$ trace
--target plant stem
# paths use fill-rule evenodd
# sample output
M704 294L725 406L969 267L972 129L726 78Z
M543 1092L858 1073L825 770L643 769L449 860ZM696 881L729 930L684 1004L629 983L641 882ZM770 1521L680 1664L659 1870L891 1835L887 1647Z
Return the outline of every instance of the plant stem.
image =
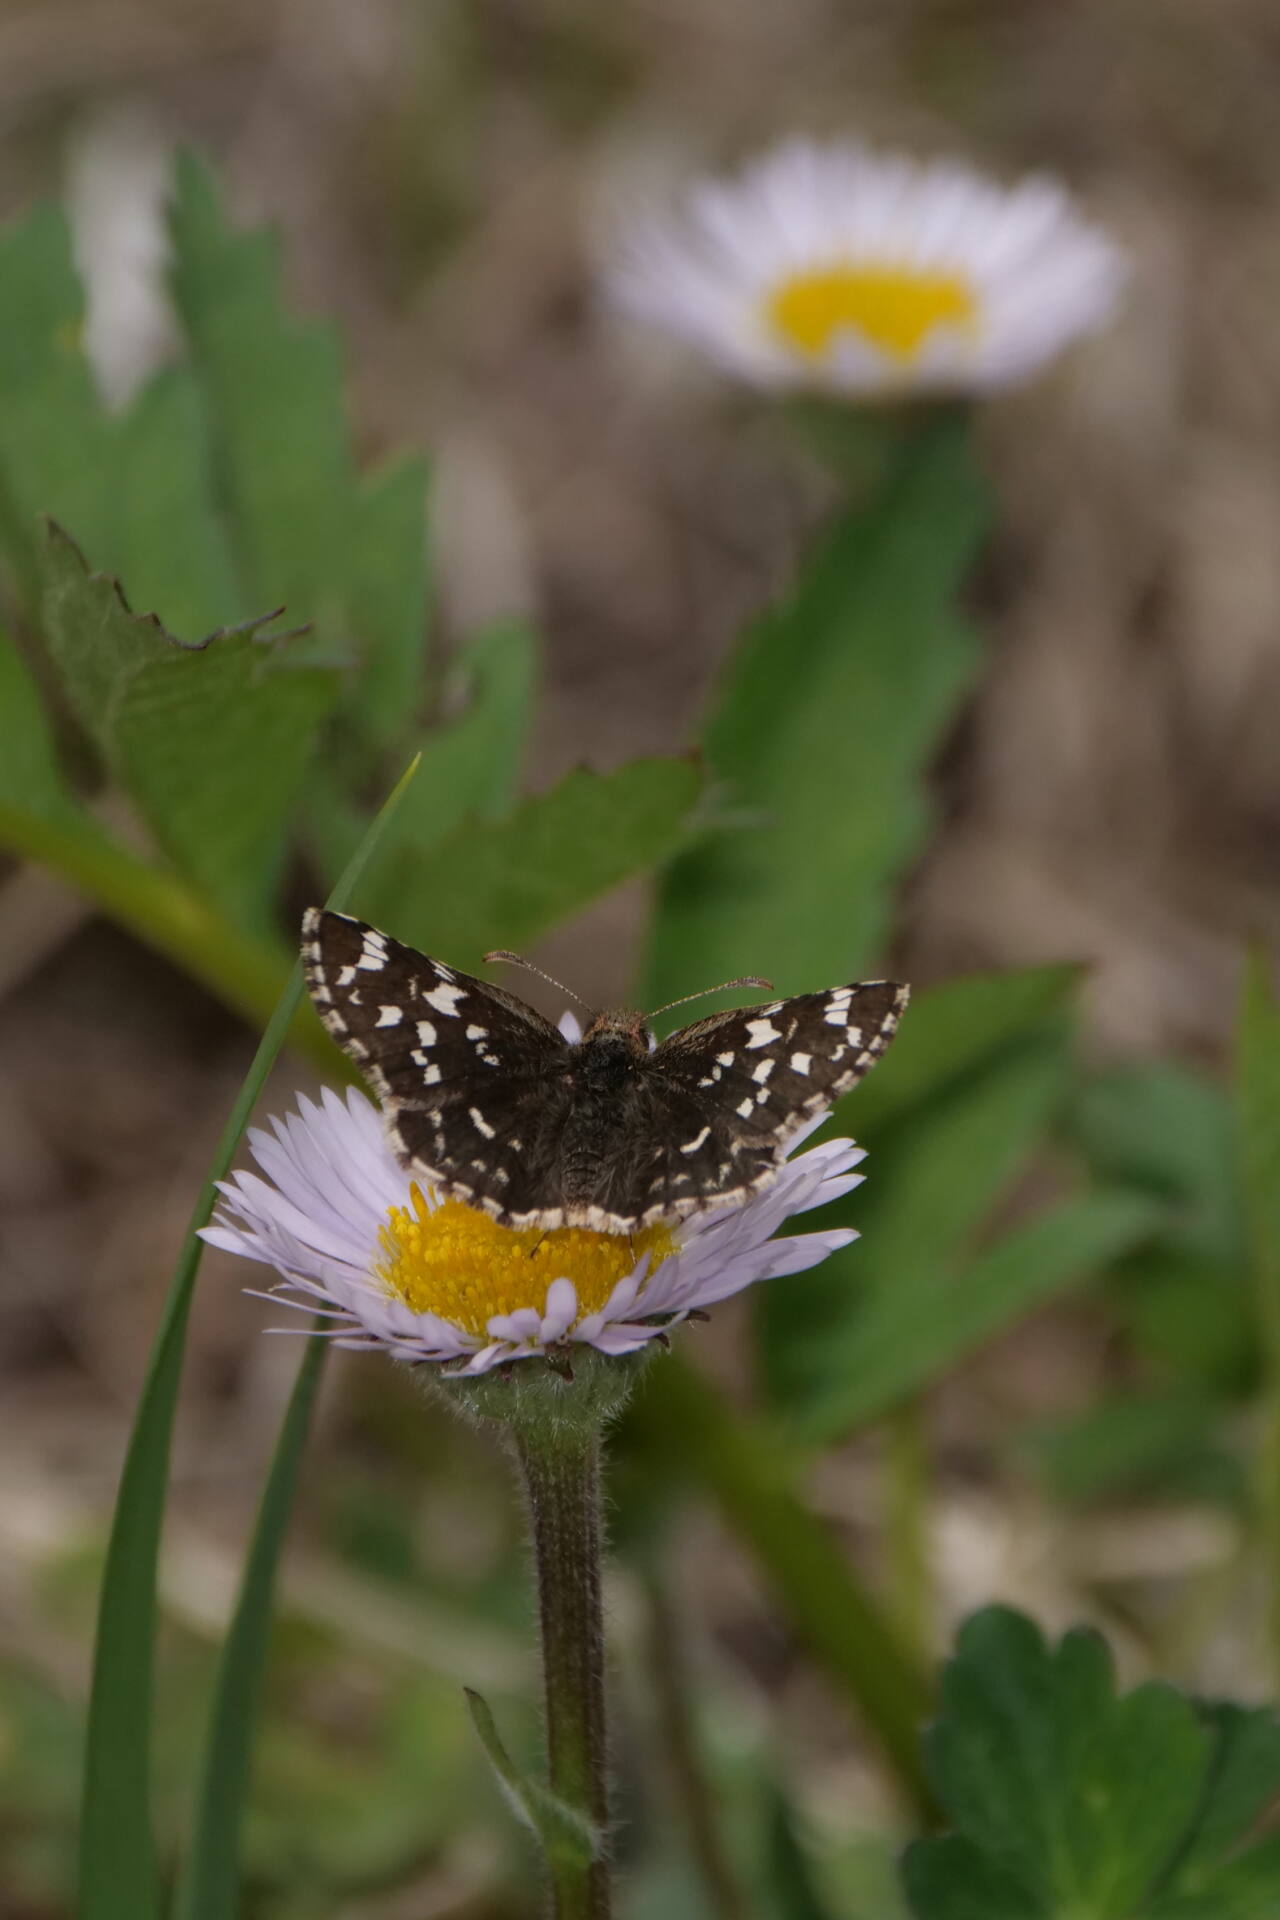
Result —
M708 1912L718 1920L747 1920L748 1908L722 1841L712 1793L700 1751L690 1703L693 1697L683 1622L663 1571L654 1565L645 1573L644 1584L649 1611L648 1670L661 1726L665 1756L680 1815L686 1827L691 1854L701 1881Z
M886 1529L892 1613L901 1636L914 1658L923 1665L929 1657L931 1621L931 1575L929 1545L929 1454L924 1412L920 1399L907 1401L888 1417L885 1428Z
M611 1908L607 1837L609 1816L601 1578L600 1439L594 1424L566 1422L513 1426L512 1436L526 1491L537 1576L544 1680L549 1789L583 1819L602 1837L599 1854L590 1862L548 1857L554 1920L609 1920Z
M675 1354L667 1356L633 1404L629 1421L651 1460L667 1474L702 1483L714 1494L732 1528L754 1553L788 1612L791 1623L879 1742L907 1802L927 1821L936 1817L936 1807L920 1754L920 1731L931 1710L930 1682L894 1623L863 1584L826 1525L805 1506L794 1491L787 1454L770 1435L733 1409L716 1387Z

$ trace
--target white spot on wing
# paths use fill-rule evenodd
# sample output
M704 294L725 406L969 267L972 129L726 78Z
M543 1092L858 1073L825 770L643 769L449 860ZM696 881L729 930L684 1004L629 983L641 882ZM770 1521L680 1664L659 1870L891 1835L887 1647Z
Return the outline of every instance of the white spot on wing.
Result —
M469 1115L477 1129L487 1138L491 1139L495 1137L495 1129L488 1124L481 1113L475 1106L468 1108Z
M736 1055L731 1051L723 1053L719 1053L716 1057L718 1062L721 1067L727 1067L732 1065Z
M380 1028L394 1027L400 1024L403 1016L402 1010L398 1005L384 1004L380 1006L378 1018L374 1025Z
M430 1047L436 1045L437 1035L435 1025L428 1021L418 1021L417 1026L417 1034L420 1044L424 1047Z
M458 1004L467 996L463 991L454 986L441 984L423 996L425 1002L445 1016L456 1016Z
M488 1028L472 1024L467 1027L465 1035L467 1040L474 1041L488 1037Z
M681 1147L681 1152L685 1154L695 1153L703 1144L710 1134L710 1128L707 1124L693 1140Z
M774 1069L776 1062L771 1058L760 1061L753 1071L752 1078L758 1084L763 1084L768 1080Z
M744 1118L749 1118L752 1114L754 1110L754 1100L749 1096L738 1106L736 1110L739 1115Z
M769 1019L752 1019L746 1024L750 1037L746 1043L749 1049L759 1049L782 1037L780 1032Z
M790 1060L791 1069L798 1074L807 1075L811 1069L812 1056L808 1053L797 1051L792 1054Z
M341 988L350 987L355 978L356 968L354 964L345 964L340 968L337 978L337 985Z

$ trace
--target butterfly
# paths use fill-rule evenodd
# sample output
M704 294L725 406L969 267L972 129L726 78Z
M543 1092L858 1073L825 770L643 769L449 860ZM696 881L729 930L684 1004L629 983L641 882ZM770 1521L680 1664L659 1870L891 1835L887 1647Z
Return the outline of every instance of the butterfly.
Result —
M624 1235L661 1220L741 1203L774 1180L796 1131L857 1082L887 1048L909 996L908 987L885 981L859 983L709 1015L657 1042L643 1015L629 1012L597 1013L574 1041L516 995L427 956L352 917L313 907L304 916L303 960L310 995L325 1026L374 1088L385 1114L392 1148L408 1170L447 1197L481 1209L509 1228L577 1227Z

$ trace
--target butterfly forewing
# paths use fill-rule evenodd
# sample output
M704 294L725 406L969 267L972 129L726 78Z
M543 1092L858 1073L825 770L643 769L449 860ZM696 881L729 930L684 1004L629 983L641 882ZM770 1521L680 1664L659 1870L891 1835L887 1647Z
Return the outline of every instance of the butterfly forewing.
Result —
M700 1123L681 1137L671 1139L665 1156L654 1159L650 1177L684 1203L675 1211L690 1211L689 1196L697 1194L694 1205L725 1204L760 1188L773 1177L793 1134L859 1081L887 1048L909 996L907 988L889 982L867 982L711 1016L673 1034L656 1048L652 1066L668 1085L690 1096Z
M513 1194L521 1206L524 1186L555 1141L557 1117L569 1103L569 1045L555 1027L519 998L439 962L348 916L312 908L305 917L303 956L309 991L328 1030L370 1081L383 1107L393 1148L401 1160L455 1194L505 1217Z

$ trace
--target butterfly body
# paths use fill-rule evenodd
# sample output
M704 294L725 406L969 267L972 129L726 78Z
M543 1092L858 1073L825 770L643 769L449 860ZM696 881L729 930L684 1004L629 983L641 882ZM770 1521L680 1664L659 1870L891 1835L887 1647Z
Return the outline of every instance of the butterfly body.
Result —
M642 1016L629 1012L597 1014L579 1039L569 1039L517 996L436 961L347 916L311 909L305 917L303 954L310 992L325 1025L374 1086L387 1117L390 1141L402 1163L445 1195L482 1208L506 1226L629 1232L659 1220L740 1203L774 1179L794 1133L864 1074L889 1043L908 990L887 982L869 982L712 1015L657 1042Z

